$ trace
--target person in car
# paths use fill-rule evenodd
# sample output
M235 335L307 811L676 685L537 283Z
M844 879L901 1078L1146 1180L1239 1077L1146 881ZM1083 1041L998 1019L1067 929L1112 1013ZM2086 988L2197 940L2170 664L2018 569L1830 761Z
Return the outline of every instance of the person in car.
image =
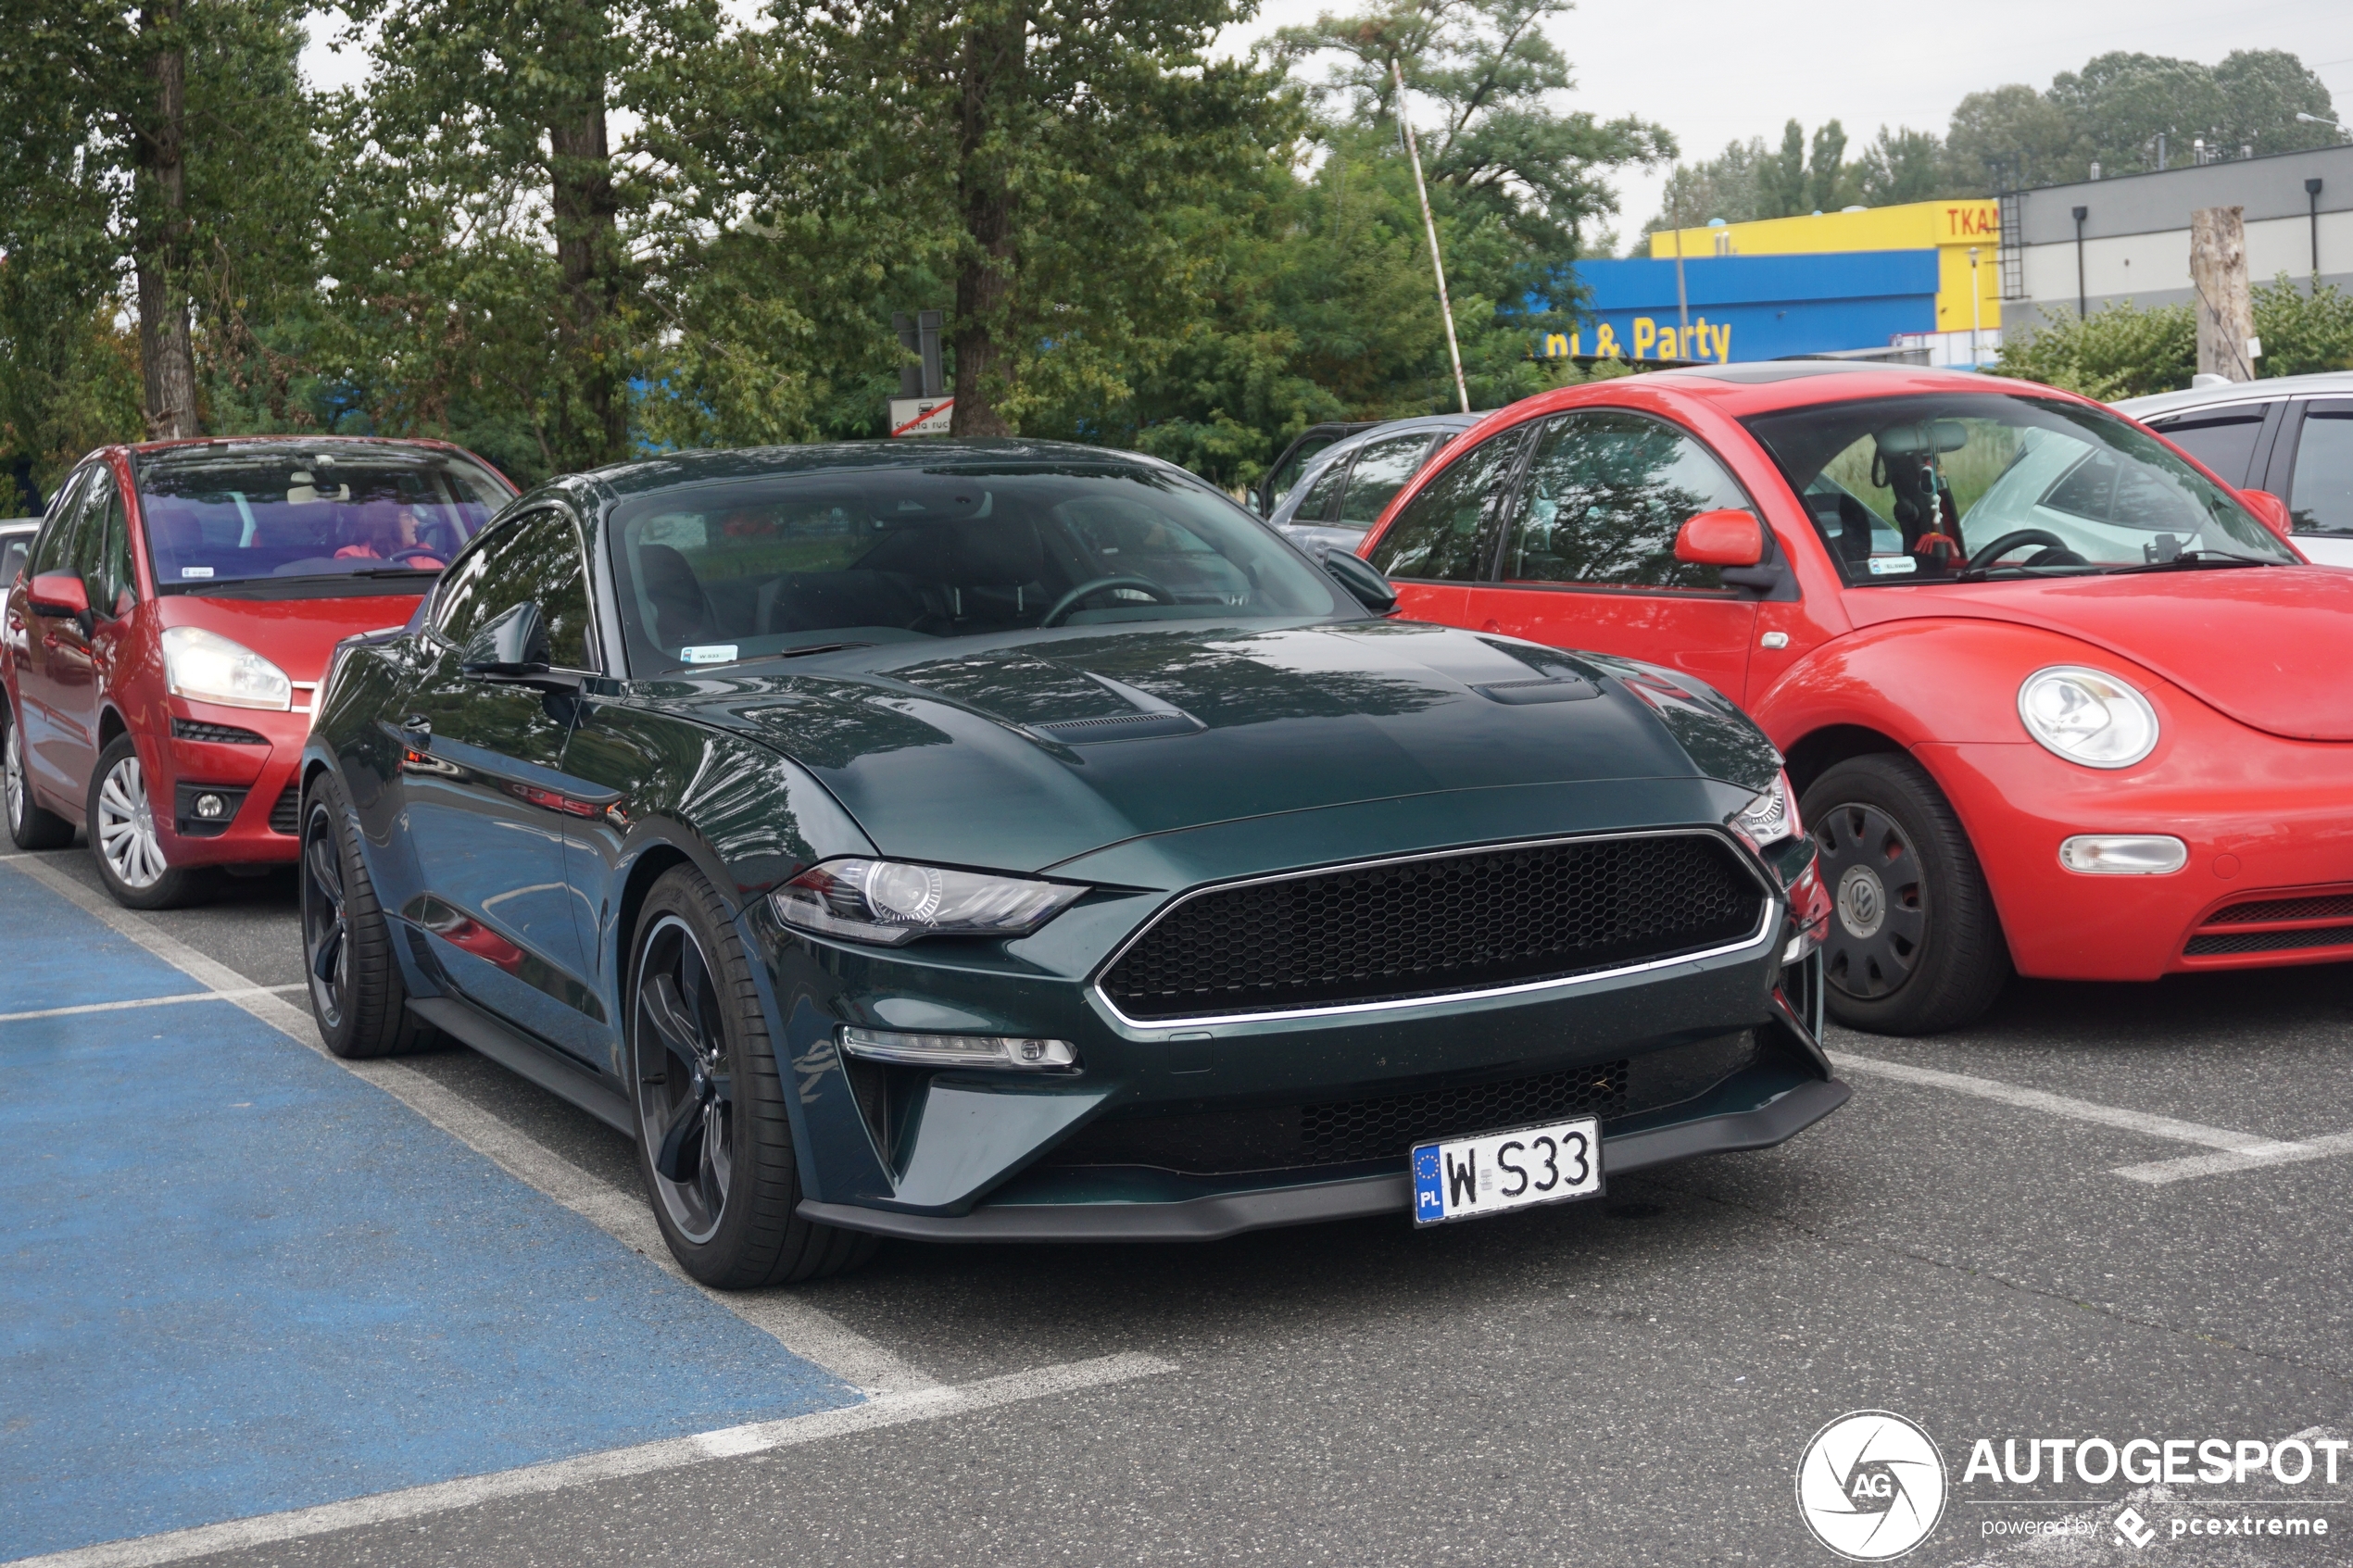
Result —
M403 505L390 514L371 506L359 522L359 538L333 552L335 559L368 558L396 561L419 570L440 571L447 564L421 542L422 524L413 508Z

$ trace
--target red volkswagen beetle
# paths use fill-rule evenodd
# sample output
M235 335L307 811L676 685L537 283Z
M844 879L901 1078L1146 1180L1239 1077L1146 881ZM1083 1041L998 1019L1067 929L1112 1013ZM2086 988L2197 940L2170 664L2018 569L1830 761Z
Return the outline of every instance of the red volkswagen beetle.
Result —
M161 443L103 449L85 459L56 494L21 576L6 588L0 685L5 685L5 800L10 836L20 849L60 847L84 824L105 884L120 901L135 908L163 908L191 897L210 867L291 861L298 855L295 769L308 726L310 699L335 643L355 633L404 622L454 551L516 493L489 465L456 447L436 442L271 437Z
M2171 972L2353 960L2353 571L2306 564L2284 538L2284 509L2269 495L2233 492L2150 432L2087 400L2028 383L1946 372L1788 361L1677 370L1566 389L1509 407L1467 434L1390 505L1360 551L1395 582L1407 615L1649 661L1654 703L1671 706L1703 682L1745 706L1784 753L1835 909L1824 947L1830 1011L1851 1027L1920 1033L1967 1022L1995 998L2010 972L2068 979L2147 980Z

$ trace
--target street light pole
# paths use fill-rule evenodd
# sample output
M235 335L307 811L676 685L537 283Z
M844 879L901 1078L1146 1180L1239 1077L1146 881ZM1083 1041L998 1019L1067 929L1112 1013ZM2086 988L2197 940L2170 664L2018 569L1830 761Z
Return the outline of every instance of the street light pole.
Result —
M1982 351L1980 342L1980 329L1982 293L1979 277L1980 247L1970 246L1968 253L1971 274L1971 333L1972 370L1982 370Z
M1407 145L1431 254L1449 352L1462 412L1471 412L1435 226L1405 97L1405 89L1399 62L1392 58L1392 74L1398 95L1398 115L1401 132Z

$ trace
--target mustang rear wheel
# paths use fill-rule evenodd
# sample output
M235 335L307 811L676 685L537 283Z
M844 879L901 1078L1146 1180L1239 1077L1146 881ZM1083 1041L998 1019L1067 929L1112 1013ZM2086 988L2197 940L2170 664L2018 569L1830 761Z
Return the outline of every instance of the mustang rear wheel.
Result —
M4 781L6 819L11 840L19 849L30 851L60 848L70 843L74 830L69 822L41 807L32 795L27 776L25 753L19 729L0 701L0 731L5 731L5 771L0 776Z
M2010 972L2006 943L1977 859L1952 808L1922 769L1905 756L1875 754L1847 759L1828 770L1806 790L1800 811L1820 848L1820 873L1834 909L1822 949L1828 1013L1844 1026L1886 1035L1921 1035L1957 1027L1978 1018L1999 995Z
M430 1048L440 1041L436 1031L409 1014L390 927L378 904L341 784L333 775L322 773L306 794L298 884L308 991L322 1040L333 1055L346 1059L374 1058Z
M208 888L209 874L199 869L170 867L161 847L148 781L132 736L120 734L101 754L93 773L87 807L87 835L104 883L118 903L137 909L164 909L189 902Z
M628 1040L642 1164L656 1218L673 1254L693 1278L721 1288L744 1288L818 1278L854 1266L873 1255L876 1237L805 1222L796 1213L802 1193L774 1052L744 949L716 894L697 872L680 866L657 881L642 909L630 971Z

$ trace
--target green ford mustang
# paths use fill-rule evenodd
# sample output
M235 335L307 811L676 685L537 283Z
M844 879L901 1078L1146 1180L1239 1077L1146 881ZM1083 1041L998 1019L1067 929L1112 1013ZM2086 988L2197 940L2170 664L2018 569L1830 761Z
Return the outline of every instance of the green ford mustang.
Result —
M345 643L318 697L301 800L303 926L318 1024L339 1055L382 1055L452 1036L588 1109L636 1139L654 1210L681 1263L707 1283L743 1287L838 1271L888 1235L940 1240L1207 1239L1260 1227L1379 1213L1439 1223L1598 1194L1608 1177L1692 1155L1778 1144L1844 1101L1818 1044L1816 938L1829 911L1770 745L1712 690L1654 668L1386 617L1395 596L1354 557L1315 565L1215 490L1152 458L1043 444L912 442L666 457L558 481L515 502L455 559L409 627Z

